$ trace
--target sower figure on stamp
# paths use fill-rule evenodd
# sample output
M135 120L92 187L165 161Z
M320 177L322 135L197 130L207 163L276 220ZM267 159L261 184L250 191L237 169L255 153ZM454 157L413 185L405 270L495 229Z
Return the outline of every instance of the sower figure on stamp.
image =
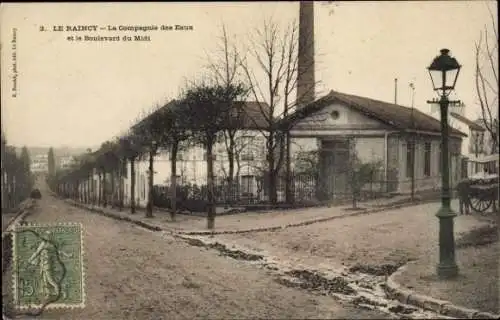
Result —
M466 215L470 214L470 206L469 189L470 183L468 179L463 179L458 183L457 188L458 195L459 201L460 213L461 215L466 214Z
M40 266L40 279L41 277L40 293L44 296L59 295L61 289L54 279L54 263L57 263L56 257L59 253L67 256L71 256L63 252L59 252L52 242L54 240L50 231L46 231L44 236L48 239L43 239L33 254L28 261L31 264Z

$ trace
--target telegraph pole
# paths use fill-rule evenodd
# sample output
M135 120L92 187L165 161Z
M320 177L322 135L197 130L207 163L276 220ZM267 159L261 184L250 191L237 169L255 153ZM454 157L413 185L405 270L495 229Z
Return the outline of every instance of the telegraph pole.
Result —
M416 133L414 119L414 101L415 87L413 83L410 83L409 86L410 87L412 91L411 106L411 111L410 118L412 131L411 144L411 157L412 161L411 166L411 200L414 201L415 195L415 170L416 148Z
M398 79L396 77L394 80L395 84L394 91L394 104L397 104L397 83Z

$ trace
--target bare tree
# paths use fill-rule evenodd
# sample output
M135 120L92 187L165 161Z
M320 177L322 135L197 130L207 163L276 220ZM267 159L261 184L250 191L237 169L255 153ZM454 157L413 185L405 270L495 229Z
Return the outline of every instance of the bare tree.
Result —
M112 154L112 149L113 147L111 141L107 141L103 143L98 151L97 161L97 165L99 180L99 205L101 204L105 207L109 204L108 199L109 191L107 178L107 174L110 173L114 164L114 158Z
M136 137L132 134L134 133L130 133L125 135L120 138L120 143L121 151L123 155L123 160L126 164L127 160L130 164L130 210L131 214L134 214L136 210L135 195L136 176L135 169L136 160L137 160L141 152L141 148Z
M158 131L158 140L160 146L168 149L170 154L171 173L170 186L170 209L171 219L175 221L175 216L177 208L177 162L178 154L185 145L184 143L190 136L189 127L185 120L180 102L176 100L173 100L164 105L156 114L158 125L163 129Z
M375 175L383 166L383 162L380 160L373 160L368 162L364 162L360 159L356 150L356 145L357 139L351 136L350 151L350 159L351 163L349 171L349 185L352 197L352 209L358 209L358 203L361 199L363 188L366 184L372 182Z
M230 181L231 173L233 176L232 182L234 178L240 176L241 166L241 162L245 160L241 155L249 148L254 144L254 136L235 136L234 138L230 138L225 129L223 133L224 140L223 138L226 151L230 148L233 150L233 159L234 163L232 167L232 173L231 172L231 165L229 165L229 173L223 165L221 168L222 173L227 180Z
M209 71L215 83L228 89L232 86L237 86L241 81L241 66L239 62L239 57L237 48L235 42L231 40L224 23L221 28L221 33L216 53L207 54L208 66ZM241 126L235 125L225 128L222 132L223 140L228 162L228 170L223 166L221 167L227 182L227 194L232 195L231 189L233 189L235 177L239 176L240 160L238 156L240 152L244 149L239 142L238 132L245 128ZM228 121L237 124L243 124L242 113L238 111L236 105L228 114L229 118ZM241 94L243 99L245 94Z
M149 218L153 216L154 173L154 157L158 154L158 149L164 137L163 119L159 115L161 106L157 105L152 108L147 116L133 128L134 134L138 139L141 146L145 148L148 155L149 164L148 169L148 192L146 212L145 216Z
M248 50L250 57L241 55L239 60L247 83L250 89L250 93L258 103L261 114L266 123L265 127L260 130L265 137L266 143L266 156L268 180L268 190L271 203L275 204L277 200L277 186L278 176L285 160L286 148L291 143L286 143L290 127L284 128L279 125L282 118L288 116L296 107L301 98L293 99L292 95L297 89L297 79L300 74L309 70L314 67L314 62L307 66L299 66L298 60L299 56L298 38L299 38L298 26L295 21L282 28L275 22L271 20L266 20L261 28L257 29L254 36L249 37L250 41ZM311 93L316 84L311 84L309 90L304 90L302 94L304 96ZM250 65L257 64L257 73ZM290 184L289 177L287 177L288 186Z
M498 79L498 37L496 21L491 9L488 7L490 18L490 26L486 25L480 34L479 39L475 44L475 53L476 63L475 78L476 92L481 110L481 116L483 124L487 131L491 142L490 153L497 153L499 149L499 135L498 104L498 88L499 84Z
M211 85L203 83L192 83L191 87L186 90L183 100L183 117L190 128L196 141L203 146L206 152L207 170L207 192L208 196L207 213L207 229L213 229L215 224L215 217L216 213L215 209L214 184L213 147L220 137L220 133L230 125L227 120L233 104L244 92L243 85L231 86Z

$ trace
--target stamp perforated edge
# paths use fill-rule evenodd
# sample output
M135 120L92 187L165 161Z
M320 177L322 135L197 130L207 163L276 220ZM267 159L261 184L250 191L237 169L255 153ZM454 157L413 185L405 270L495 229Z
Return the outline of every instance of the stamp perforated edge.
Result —
M12 244L12 258L13 266L12 279L14 307L21 310L38 309L44 306L42 305L35 305L21 306L18 297L17 274L18 263L17 258L16 245L17 233L23 229L50 227L65 226L63 227L75 226L79 228L80 238L80 253L81 277L81 294L82 300L79 304L57 303L49 304L43 308L47 310L52 309L76 309L85 307L86 299L86 271L85 254L83 242L84 239L83 234L83 226L81 223L67 222L62 223L47 223L45 224L29 223L21 225L15 225L13 229Z

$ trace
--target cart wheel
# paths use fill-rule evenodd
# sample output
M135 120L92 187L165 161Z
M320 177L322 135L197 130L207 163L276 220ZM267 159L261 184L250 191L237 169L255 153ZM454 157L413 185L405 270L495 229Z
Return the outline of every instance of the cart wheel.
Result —
M472 198L470 202L470 205L473 210L478 213L482 213L487 211L491 206L494 200L490 199Z

